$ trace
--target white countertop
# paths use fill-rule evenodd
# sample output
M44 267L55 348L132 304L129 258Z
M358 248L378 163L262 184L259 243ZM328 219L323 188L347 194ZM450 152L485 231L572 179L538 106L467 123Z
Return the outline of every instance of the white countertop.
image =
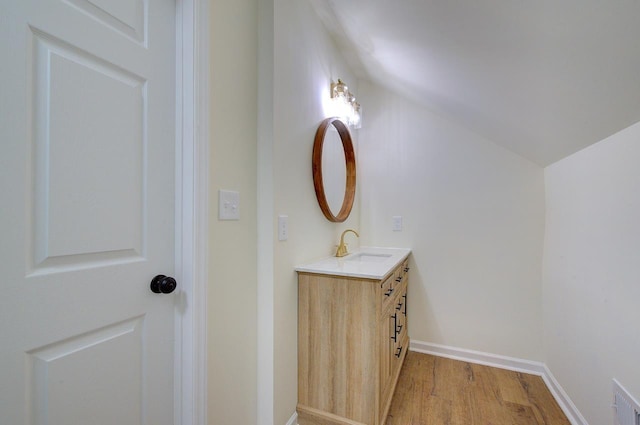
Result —
M294 267L296 271L300 272L353 277L375 279L380 280L407 258L411 251L411 249L399 248L365 247L361 247L348 255L340 258L332 256Z

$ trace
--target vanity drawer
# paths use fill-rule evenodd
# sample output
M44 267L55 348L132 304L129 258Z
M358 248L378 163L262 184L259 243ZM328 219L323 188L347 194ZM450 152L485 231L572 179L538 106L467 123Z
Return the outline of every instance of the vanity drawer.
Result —
M395 331L396 337L394 339L396 343L396 346L401 342L403 335L407 334L407 312L406 308L407 292L407 287L408 286L404 285L398 288L399 292L397 297L396 297L392 313L395 315L396 319L395 318L396 327Z
M404 340L408 333L407 324L408 326L407 313L407 288L406 284L403 288L402 294L399 298L399 300L396 306L396 310L398 315L399 333L399 342Z
M385 311L390 305L394 305L399 302L398 299L401 295L399 294L406 285L408 275L405 269L408 269L405 262L398 266L381 284L381 289L380 296L382 300L382 311Z
M391 369L394 376L398 374L403 362L404 358L409 347L409 338L407 333L404 330L398 337L398 342L395 347L392 359Z
M386 310L395 298L395 289L394 285L396 278L396 274L394 273L381 283L380 295L382 303L382 310Z
M407 279L408 277L408 273L410 269L409 266L409 262L407 258L402 264L400 267L400 272L402 273L403 281Z

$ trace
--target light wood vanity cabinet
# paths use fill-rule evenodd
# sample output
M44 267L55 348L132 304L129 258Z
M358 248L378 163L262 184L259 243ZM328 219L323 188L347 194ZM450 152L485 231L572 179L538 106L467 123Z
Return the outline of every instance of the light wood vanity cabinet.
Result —
M408 261L406 256L400 264L381 280L302 272L298 271L299 297L298 350L298 423L302 425L380 425L384 423L398 378L409 344L407 312Z

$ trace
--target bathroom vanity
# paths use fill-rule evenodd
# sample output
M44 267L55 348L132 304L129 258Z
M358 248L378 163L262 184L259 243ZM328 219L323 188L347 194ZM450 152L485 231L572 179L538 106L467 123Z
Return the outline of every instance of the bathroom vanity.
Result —
M407 317L408 257L411 250L390 248L363 248L357 252L341 258L332 257L296 267L299 288L298 315L298 424L303 425L382 425L387 415L396 384L409 344Z

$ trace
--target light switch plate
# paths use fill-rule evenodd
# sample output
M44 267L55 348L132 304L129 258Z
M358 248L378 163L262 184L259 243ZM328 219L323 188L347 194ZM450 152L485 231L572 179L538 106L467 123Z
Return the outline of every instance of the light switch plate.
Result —
M240 220L240 213L239 209L240 205L240 196L239 192L235 191L225 190L219 190L219 220Z
M392 219L392 230L395 231L402 231L403 216L393 216Z

